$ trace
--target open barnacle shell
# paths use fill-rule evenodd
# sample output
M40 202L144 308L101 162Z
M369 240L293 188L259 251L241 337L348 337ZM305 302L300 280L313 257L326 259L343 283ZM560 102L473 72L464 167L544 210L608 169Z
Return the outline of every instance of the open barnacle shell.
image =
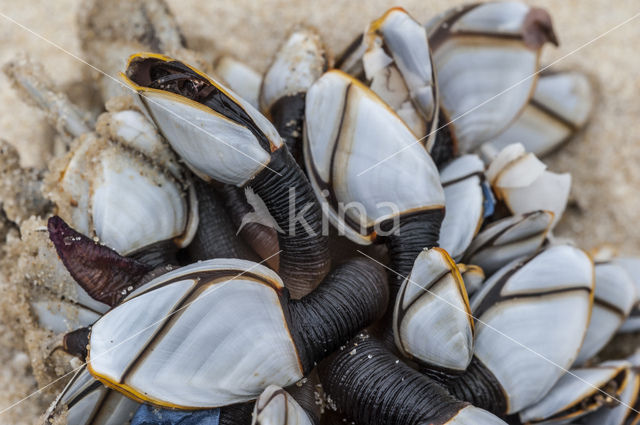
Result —
M636 289L636 297L635 297L632 309L628 317L619 330L621 332L634 332L640 330L640 259L636 257L615 257L612 261L616 264L624 268L631 277Z
M638 413L640 401L639 397L640 393L640 376L638 369L640 365L640 352L636 352L626 359L629 363L627 384L621 392L617 390L618 395L617 400L609 405L606 404L595 412L581 419L580 423L586 425L636 425L640 419L640 413Z
M328 238L322 233L322 211L306 178L272 124L250 104L203 73L183 63L161 55L141 53L131 57L123 79L138 92L137 98L144 110L188 166L206 180L214 180L239 187L247 185L261 198L278 226L285 231L277 233L280 251L279 272L296 297L304 296L317 285L329 268Z
M115 390L110 389L92 377L84 366L78 370L46 413L47 423L52 423L57 416L66 410L66 425L118 425L128 423L131 419L141 404Z
M466 251L462 260L463 262L478 265L488 275L492 274L503 266L520 257L531 255L543 245L555 214L549 211L533 211L504 218L487 225L474 239Z
M546 11L514 1L478 3L452 9L426 24L437 75L442 116L441 122L452 120L449 129L461 153L465 153L498 135L517 117L528 102L536 84L540 52L543 45L548 41L557 44L549 15Z
M369 244L376 239L381 226L395 217L442 209L444 205L444 194L435 165L430 157L399 117L377 96L360 82L340 71L332 70L322 76L307 93L306 107L304 155L309 177L317 198L328 202L328 215L332 224L345 233L353 241L362 244Z
M632 279L625 269L614 262L595 262L595 282L594 303L589 326L582 347L574 364L579 365L583 364L600 351L612 338L629 315L636 298L636 289Z
M216 60L214 72L228 87L248 102L255 108L259 108L259 96L263 78L260 74L248 65L229 55L223 55Z
M390 9L381 17L371 23L360 38L356 39L343 55L338 64L340 69L359 78L364 77L372 90L386 102L404 121L417 137L426 137L420 142L430 150L435 139L435 131L438 121L438 91L435 73L432 64L430 47L425 29L402 8L396 7Z
M542 73L539 78L533 96L518 118L504 131L491 140L483 144L480 148L483 157L489 162L506 146L516 141L522 144L526 150L540 157L554 150L561 144L569 139L585 125L591 114L595 100L590 81L586 75L576 71L559 71L555 72Z
M207 75L190 66L163 55L148 53L139 53L129 57L126 72L120 76L128 86L135 90L142 109L188 166L204 180L214 179L221 182L241 186L265 168L271 159L271 153L282 146L282 140L271 123L246 101Z
M261 394L256 401L253 414L252 425L313 425L312 421L306 412L288 392L280 387L275 385L269 385Z
M583 368L572 369L560 379L556 384L540 401L520 412L519 416L521 421L526 424L563 424L581 417L596 410L604 405L616 405L622 393L629 384L629 370L630 364L626 361L608 361L596 366Z
M483 220L483 206L484 198L482 185L484 178L484 165L477 155L464 155L455 159L441 169L440 178L445 193L445 214L440 231L439 246L443 248L456 260L460 259L480 228Z
M562 216L567 205L571 183L571 177L570 173L558 174L546 170L546 165L536 158L534 154L526 152L522 144L516 143L504 148L492 162L487 169L486 175L493 188L497 198L503 201L513 214L521 214L539 210L553 211L554 217L551 227L555 226Z
M396 299L393 318L393 328L396 347L406 357L413 358L430 367L459 373L466 369L473 355L473 333L474 327L464 283L455 263L443 249L437 248L423 251L417 258L412 271L401 287Z
M359 259L348 262L335 269L315 291L300 300L291 300L276 272L258 264L239 259L219 259L200 262L171 271L137 288L121 303L106 314L92 326L89 344L88 367L92 375L107 385L135 399L170 408L191 409L210 408L254 400L270 383L285 387L299 381L315 364L381 315L387 303L386 275L375 264Z
M586 332L593 303L593 265L590 259L582 250L566 245L557 245L548 248L524 260L515 261L495 273L471 299L471 309L476 319L475 358L495 377L505 397L504 413L515 413L540 400L574 362ZM457 386L465 382L464 375L453 384ZM458 387L452 387L453 394L459 394Z
M124 256L135 253L156 244L171 241L178 247L185 247L191 240L198 224L196 197L190 182L152 125L138 111L127 110L106 114L100 118L97 129L101 134L86 134L77 140L73 148L51 177L49 195L56 203L60 215L71 222L82 234L95 237Z

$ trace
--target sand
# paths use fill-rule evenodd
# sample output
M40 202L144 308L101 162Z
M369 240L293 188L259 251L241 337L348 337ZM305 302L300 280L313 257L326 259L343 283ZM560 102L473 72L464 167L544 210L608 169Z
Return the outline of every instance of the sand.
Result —
M552 171L573 173L573 183L570 206L557 230L558 235L572 238L586 250L607 242L618 248L621 253L640 254L640 227L636 228L636 219L640 204L635 188L640 187L640 151L637 147L637 131L640 126L640 102L637 97L640 87L640 63L634 42L640 38L640 18L592 42L596 38L640 12L640 5L634 0L618 1L614 4L600 0L543 0L527 2L548 9L552 14L561 45L558 49L545 48L542 63L549 63L580 48L557 65L561 68L579 68L591 76L598 91L598 100L591 124L562 150L545 159ZM461 1L441 0L416 0L393 3L378 0L363 2L348 0L324 2L292 2L275 0L222 2L195 0L169 0L169 4L185 34L189 47L213 55L226 52L231 53L262 72L268 64L272 54L289 30L299 22L315 26L333 50L338 53L371 21L393 5L402 5L421 21ZM87 85L85 65L6 19L0 16L0 65L24 52L43 63L50 77L74 99L79 99ZM19 305L19 298L7 303L7 292L19 297L20 291L7 291L7 277L0 277L0 294L4 307L0 312L0 411L36 389L36 382L14 311L6 307ZM46 167L52 130L41 114L20 101L4 76L0 75L0 136L18 148L23 166ZM74 0L16 2L0 0L0 11L75 55L81 56L80 45L76 35L75 17L80 1ZM52 396L37 395L0 415L0 424L30 424L40 415ZM0 221L0 233L15 232Z

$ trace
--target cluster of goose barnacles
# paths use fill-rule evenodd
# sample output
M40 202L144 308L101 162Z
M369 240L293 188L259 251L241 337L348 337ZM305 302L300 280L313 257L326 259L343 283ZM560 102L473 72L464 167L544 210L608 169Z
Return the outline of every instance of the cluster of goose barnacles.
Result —
M74 374L44 416L47 423L92 424L394 424L633 424L639 419L640 355L604 362L598 355L617 333L639 331L640 259L621 257L607 248L588 253L551 235L569 199L570 175L551 172L538 158L555 149L586 125L594 98L588 78L578 71L552 70L538 74L541 48L557 41L548 12L513 1L482 3L451 9L423 24L398 7L378 18L335 60L313 28L297 27L282 45L263 77L231 56L212 62L189 49L166 5L160 1L125 2L108 11L96 1L81 14L82 44L88 61L118 80L105 76L97 84L107 108L95 119L52 86L37 63L21 59L4 68L23 98L42 109L57 131L55 156L46 172L20 168L12 147L3 144L3 225L6 244L23 250L4 260L14 262L13 280L22 285L29 308L31 354L41 366L41 383L72 370Z

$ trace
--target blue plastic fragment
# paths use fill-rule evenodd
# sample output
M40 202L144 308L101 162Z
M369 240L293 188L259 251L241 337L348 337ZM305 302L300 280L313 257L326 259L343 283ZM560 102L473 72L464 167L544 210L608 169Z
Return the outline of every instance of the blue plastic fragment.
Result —
M188 411L165 409L144 404L136 411L130 425L219 425L220 409L216 408L215 409Z
M484 211L483 218L486 218L494 214L496 201L490 186L487 181L483 181L481 185L483 193L483 209Z

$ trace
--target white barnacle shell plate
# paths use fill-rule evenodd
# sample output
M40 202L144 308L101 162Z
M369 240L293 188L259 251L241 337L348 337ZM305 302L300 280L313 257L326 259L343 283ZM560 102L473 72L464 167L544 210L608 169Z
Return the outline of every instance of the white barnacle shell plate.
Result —
M583 74L573 71L542 74L539 79L533 96L518 118L504 131L491 140L482 145L481 150L486 157L491 158L506 146L516 141L522 144L526 150L538 156L542 156L552 151L585 125L593 107L594 97L588 78Z
M636 296L633 307L629 316L620 329L619 332L634 332L640 329L640 258L632 257L618 257L612 261L624 268L628 272L632 279L636 288Z
M464 283L468 296L470 296L479 290L485 280L485 274L482 268L476 265L458 263L457 266L460 273L463 279Z
M444 207L444 194L436 167L429 155L398 116L371 91L356 80L341 71L333 70L324 74L309 90L306 97L305 137L304 150L305 160L312 185L317 197L322 201L329 197L328 216L333 225L346 232L347 236L354 241L363 244L369 244L375 236L372 229L375 225L404 213Z
M534 212L512 216L497 221L489 225L473 239L462 260L466 263L475 264L481 267L486 274L490 275L514 259L533 254L543 244L553 219L553 213L548 211L534 211Z
M465 407L444 425L507 425L504 421L491 413L482 409L470 405Z
M440 104L445 114L444 120L456 120L452 123L461 153L469 152L480 144L497 136L516 118L527 103L535 86L540 50L527 47L519 36L531 8L523 3L508 1L482 4L472 7L460 14L446 14L439 23L431 22L429 34L438 81Z
M610 340L628 316L636 298L636 289L631 277L624 268L614 263L595 263L595 281L594 304L590 323L581 349L576 360L575 365L582 364L599 352Z
M256 401L253 416L252 425L314 425L305 411L290 394L280 387L276 385L269 385L262 393Z
M101 138L91 136L80 140L72 153L56 190L70 198L65 204L63 198L62 204L69 213L74 227L83 234L98 237L100 241L124 256L154 243L173 239L179 247L189 243L197 227L197 201L194 193L185 192L184 183L177 179L171 171L153 163L143 152L123 148L120 144Z
M260 106L263 111L268 111L279 98L306 92L311 85L321 76L325 69L326 60L324 47L318 34L310 29L300 29L292 33L278 51L273 62L266 73L263 81L260 96Z
M614 425L633 424L638 422L640 415L637 411L637 401L640 394L640 376L637 369L640 364L640 357L638 351L626 359L630 364L628 372L628 380L627 384L617 398L621 402L616 406L612 407L606 406L589 415L584 417L581 421L584 425Z
M552 227L559 221L567 205L571 183L571 174L559 174L547 171L546 166L531 153L526 153L523 145L517 143L509 145L502 150L488 168L486 174L498 198L503 200L513 214L520 214L538 210L546 210L554 213L554 219Z
M455 263L443 249L438 248L422 251L415 261L411 273L403 283L396 299L393 320L394 339L397 347L406 357L415 358L423 363L444 369L464 371L471 360L473 353L473 323L464 283Z
M483 177L484 165L477 155L464 155L457 158L445 166L440 173L440 178L445 194L445 215L440 231L439 246L443 248L456 260L460 259L476 234L479 230L483 219L483 202L484 198L481 185Z
M605 397L612 397L617 399L628 383L629 362L623 361L610 361L594 367L573 369L563 376L544 398L537 403L520 412L520 417L523 423L532 424L560 424L567 423L601 407L602 401ZM606 384L615 380L618 384L612 389L607 389ZM600 393L601 389L605 394Z
M302 378L301 364L286 322L279 297L283 285L277 274L263 266L248 261L232 259L219 259L196 263L167 273L132 292L124 302L106 314L93 326L90 339L89 367L92 374L106 384L134 398L159 405L183 409L216 407L255 399L270 383L286 387Z
M141 404L105 386L94 378L83 366L73 377L51 407L47 413L47 418L52 419L54 415L67 409L66 425L119 425L128 423Z
M541 399L575 360L587 329L592 304L593 280L593 265L590 259L582 250L566 245L555 245L523 261L515 261L495 273L471 299L472 312L477 319L476 326L475 355L495 376L505 391L508 403L507 413L515 413Z
M437 118L437 94L433 69L431 61L431 55L426 30L402 9L394 8L389 11L379 20L374 22L370 30L376 30L380 32L397 68L400 72L409 91L410 97L418 108L424 119L431 123Z
M230 56L226 55L217 59L215 67L215 74L229 87L242 98L248 102L256 109L260 106L258 101L260 92L260 88L263 80L261 74L246 64Z
M142 109L188 166L198 175L206 179L212 178L224 183L241 186L267 166L271 154L263 148L257 138L247 127L220 113L202 104L182 96L166 91L140 86L121 73L123 81L139 94L136 98ZM242 109L269 141L273 149L282 146L282 140L271 123L248 102L207 75L189 66L194 73L208 81ZM154 58L161 61L169 62L173 59L161 55L149 54L140 54L130 57L130 62L139 58Z

